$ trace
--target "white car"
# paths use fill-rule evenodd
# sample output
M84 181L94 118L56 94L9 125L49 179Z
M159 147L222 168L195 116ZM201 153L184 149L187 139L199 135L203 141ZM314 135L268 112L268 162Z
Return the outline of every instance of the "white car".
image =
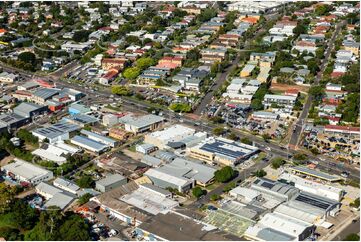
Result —
M270 151L271 151L271 148L270 147L266 147L265 150Z

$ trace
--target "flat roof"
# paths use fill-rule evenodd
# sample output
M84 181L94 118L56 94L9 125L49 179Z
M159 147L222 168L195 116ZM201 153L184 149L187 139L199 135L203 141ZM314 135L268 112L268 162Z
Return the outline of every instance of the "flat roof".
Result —
M121 181L125 179L127 179L127 178L119 174L112 174L108 176L106 176L106 177L102 179L97 181L96 183L103 186L108 186L113 184L119 181Z
M45 107L45 106L34 104L36 103L23 102L18 105L18 106L13 109L14 113L15 113L24 117L28 117L28 115L29 113Z
M67 188L70 190L74 191L75 192L79 190L80 188L80 187L71 181L61 177L57 177L59 178L56 178L53 182L54 185L58 184Z
M149 233L151 233L161 238L166 240L181 241L223 241L228 239L223 237L215 227L192 218L178 213L173 212L169 212L166 214L158 213L155 217L144 222L138 226L138 228Z
M59 89L47 88L42 88L37 90L32 94L35 96L45 99L47 99L59 93L60 90Z
M142 116L140 117L131 117L121 118L120 117L119 122L124 123L140 128L148 126L153 124L156 123L164 121L164 118L161 117L156 115L149 114L149 115Z
M102 135L99 135L99 134L86 130L82 129L81 132L82 134L86 135L91 138L91 137L95 137L94 138L103 140L105 142L110 143L114 143L118 142L113 139Z
M35 165L28 162L26 162L17 158L14 158L15 162L6 165L0 168L3 170L5 170L12 173L16 175L18 175L28 180L34 179L38 177L40 177L49 173L53 173L50 171Z
M71 142L75 144L85 148L88 149L94 150L98 152L103 150L109 146L106 145L88 138L83 136L75 135L71 140Z
M62 192L58 192L60 193L57 193L43 205L45 206L43 207L47 208L51 206L56 206L62 209L66 208L74 199L74 197L68 195Z
M307 175L311 176L324 180L332 182L341 180L343 178L336 176L330 175L330 174L319 171L305 167L306 166L298 166L296 167L290 167L291 170Z

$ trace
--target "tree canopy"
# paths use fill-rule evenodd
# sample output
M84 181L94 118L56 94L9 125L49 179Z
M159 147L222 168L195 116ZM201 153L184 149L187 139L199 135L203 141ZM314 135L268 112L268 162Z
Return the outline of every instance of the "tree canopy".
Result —
M194 197L198 198L202 196L203 195L205 195L206 191L204 190L199 187L196 187L192 189L192 193Z
M34 64L36 60L36 57L34 53L30 52L23 52L18 55L18 60L25 62L23 63Z
M125 69L123 73L123 75L126 79L130 79L132 80L136 78L140 75L140 71L141 71L139 67L130 67L126 69Z
M131 90L126 86L116 85L114 85L113 87L112 85L111 92L114 94L122 96L128 96L132 94Z
M214 173L216 181L224 183L230 181L236 174L236 173L230 166L226 166L219 170L218 170Z

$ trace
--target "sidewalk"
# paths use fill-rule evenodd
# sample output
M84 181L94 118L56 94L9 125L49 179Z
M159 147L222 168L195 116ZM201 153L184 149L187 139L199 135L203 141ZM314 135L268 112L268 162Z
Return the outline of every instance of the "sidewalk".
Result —
M347 222L343 224L339 227L335 229L336 228L332 228L329 232L328 234L318 240L323 241L329 241L333 240L345 229L353 223L352 220L357 219L359 219L359 214L351 214L346 220Z

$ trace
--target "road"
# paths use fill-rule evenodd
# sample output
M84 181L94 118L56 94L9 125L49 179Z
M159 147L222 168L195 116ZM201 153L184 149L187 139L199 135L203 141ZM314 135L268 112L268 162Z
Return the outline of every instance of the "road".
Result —
M349 224L336 235L335 236L332 240L333 241L341 241L345 239L348 235L353 233L360 234L360 219L358 216L357 221L358 222L352 222Z
M291 136L289 144L292 147L296 147L301 136L303 130L303 126L308 115L310 107L311 107L313 99L311 95L308 95L308 97L301 113L295 125L295 127L294 131ZM346 24L346 21L342 21L336 25L336 28L330 40L329 40L324 59L323 60L320 67L320 70L317 75L314 81L314 86L318 85L320 80L322 77L326 67L334 45L335 40L342 27Z

